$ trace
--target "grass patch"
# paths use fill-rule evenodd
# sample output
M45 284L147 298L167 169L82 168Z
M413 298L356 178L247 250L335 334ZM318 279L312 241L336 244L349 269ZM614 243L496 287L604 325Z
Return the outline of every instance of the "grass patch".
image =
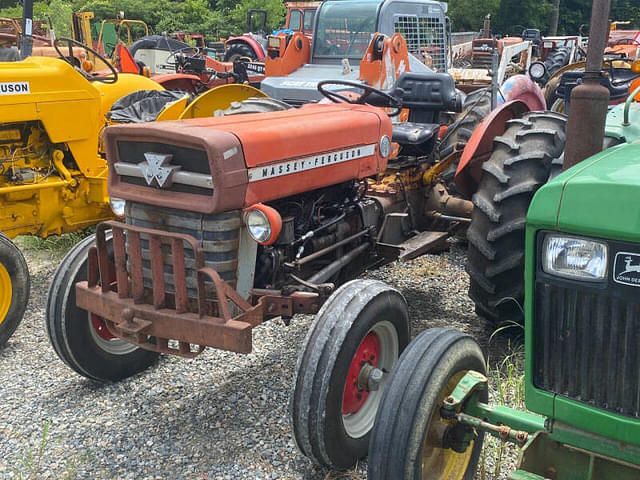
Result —
M35 446L27 446L22 454L15 459L12 469L14 477L19 480L37 480L43 477L44 472L47 470L47 454L50 447L50 430L51 422L48 421L43 424L42 435ZM89 454L82 454L78 455L72 455L66 459L61 471L53 471L53 478L63 480L74 480L80 477L78 475L79 468L89 460Z
M489 403L493 405L502 405L525 411L524 347L521 343L513 344L509 340L506 350L506 355L501 359L497 361L490 359L487 363L489 383ZM506 474L513 469L519 452L519 448L510 443L506 443L486 433L484 443L475 479L482 480L495 480L501 478L506 478Z
M95 228L92 227L81 232L77 232L60 235L51 236L45 239L37 236L21 236L16 238L15 242L20 248L25 250L49 252L55 255L63 255L75 245L85 238L95 233Z

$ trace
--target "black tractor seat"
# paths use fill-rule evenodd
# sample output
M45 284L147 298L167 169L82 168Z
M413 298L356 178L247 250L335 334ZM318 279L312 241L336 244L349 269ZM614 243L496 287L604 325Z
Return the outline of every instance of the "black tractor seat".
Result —
M633 78L633 73L630 69L614 68L607 71L610 75L601 77L600 81L601 85L608 89L610 93L610 100L612 101L624 99L628 96L630 83ZM565 113L569 113L570 100L572 89L583 83L584 75L584 71L567 71L562 74L561 79L556 91L556 95L565 101Z
M393 125L392 140L403 147L403 154L420 156L427 155L433 151L438 132L440 128L440 124L427 124L421 123L407 122Z
M451 75L441 73L403 72L390 89L385 92L401 100L402 107L409 110L409 122L393 125L393 141L402 146L402 155L427 155L433 152L440 125L440 113L446 111L460 112L462 108L462 97L455 87L455 83Z

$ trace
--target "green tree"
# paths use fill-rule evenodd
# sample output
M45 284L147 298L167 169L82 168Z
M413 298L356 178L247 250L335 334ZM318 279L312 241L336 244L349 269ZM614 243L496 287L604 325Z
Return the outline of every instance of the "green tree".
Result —
M247 12L250 9L261 9L267 11L267 33L280 27L284 24L286 12L286 8L281 0L241 0L228 14L233 33L242 33L246 30Z
M449 15L452 20L452 31L477 31L482 28L484 19L487 14L490 14L492 19L494 19L499 8L500 0L451 0L449 3Z

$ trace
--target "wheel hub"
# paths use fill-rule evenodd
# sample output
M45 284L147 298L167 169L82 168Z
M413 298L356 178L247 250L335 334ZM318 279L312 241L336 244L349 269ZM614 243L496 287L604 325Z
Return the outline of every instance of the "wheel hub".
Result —
M365 337L359 346L353 358L348 371L344 389L342 413L346 415L358 412L367 400L370 392L378 389L382 378L382 371L376 368L380 355L380 342L377 335L373 332L369 332Z
M9 273L4 265L0 264L0 324L4 321L9 311L12 299L13 294L12 289L12 284L11 279Z
M91 316L91 323L95 331L99 337L105 340L110 340L118 338L110 332L105 323L103 319L97 315L92 313Z

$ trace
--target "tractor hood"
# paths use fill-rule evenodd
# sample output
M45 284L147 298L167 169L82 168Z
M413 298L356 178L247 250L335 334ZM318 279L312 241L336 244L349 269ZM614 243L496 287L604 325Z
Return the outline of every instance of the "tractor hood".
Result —
M563 231L613 239L637 241L640 230L640 164L640 141L632 144L625 144L608 149L564 172L539 190L529 211L528 222L549 227L554 224L554 228Z

